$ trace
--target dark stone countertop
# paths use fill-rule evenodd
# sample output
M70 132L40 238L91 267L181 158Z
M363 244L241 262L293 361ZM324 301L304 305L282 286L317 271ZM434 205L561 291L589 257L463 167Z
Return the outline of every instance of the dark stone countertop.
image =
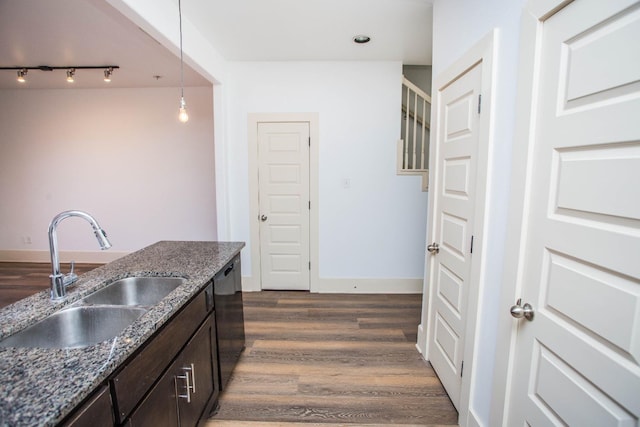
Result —
M67 297L61 301L51 301L47 290L17 302L0 310L0 340L29 326L71 304L118 279L133 276L180 276L188 279L185 283L173 291L114 338L85 348L70 349L0 348L0 426L49 426L56 425L113 373L148 338L204 287L209 280L245 246L242 242L207 242L161 241L80 276L78 282L67 290Z

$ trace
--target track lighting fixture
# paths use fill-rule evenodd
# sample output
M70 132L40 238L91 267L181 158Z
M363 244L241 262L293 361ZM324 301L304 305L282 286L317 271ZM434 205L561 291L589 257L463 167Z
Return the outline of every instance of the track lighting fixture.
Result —
M74 80L75 70L74 68L69 68L66 73L67 75L67 79L66 79L68 83L72 83L76 80Z
M23 68L17 71L17 81L21 83L25 83L26 81L25 77L28 71L27 69Z
M113 69L114 68L110 67L104 70L104 81L107 82L111 82L111 74L113 73Z
M32 66L0 67L0 70L17 70L17 81L21 83L25 83L28 70L52 71L57 70L66 70L67 82L73 83L75 79L76 70L93 69L104 69L104 82L110 82L114 70L120 67L116 65L86 66L75 66L71 65L65 66L55 66L41 65L39 66Z
M178 0L179 20L179 31L180 53L180 64L181 86L181 95L179 113L178 118L180 122L185 123L190 119L186 110L186 104L184 98L184 75L183 52L183 44L182 25L181 4L181 0Z

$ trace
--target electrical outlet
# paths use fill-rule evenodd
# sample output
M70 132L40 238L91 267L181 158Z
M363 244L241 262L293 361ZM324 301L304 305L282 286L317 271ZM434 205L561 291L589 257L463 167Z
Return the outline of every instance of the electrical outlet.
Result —
M31 236L23 236L22 241L23 239L23 244L32 244L32 241Z

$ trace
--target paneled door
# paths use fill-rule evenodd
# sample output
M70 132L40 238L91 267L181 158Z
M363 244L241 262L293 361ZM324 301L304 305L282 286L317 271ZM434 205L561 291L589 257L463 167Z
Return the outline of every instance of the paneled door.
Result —
M640 2L624 0L584 0L565 3L545 1L532 1L533 10L541 16L538 30L533 85L530 171L524 197L522 260L519 269L521 280L520 302L511 308L512 320L505 311L505 319L518 324L508 411L505 425L514 426L638 426L640 415L640 123Z
M261 289L280 290L309 290L310 285L309 262L309 223L310 219L309 194L309 144L310 130L308 122L259 122L258 127L258 167L259 215L256 219L259 223L261 283Z
M471 251L473 222L476 205L476 168L479 137L479 120L478 105L482 74L482 64L477 64L443 89L439 95L438 125L440 130L436 141L435 172L434 225L431 235L433 242L429 247L431 254L429 281L432 299L429 325L429 360L438 375L454 405L458 408L462 381L464 342L467 318L466 306L469 292L472 255Z

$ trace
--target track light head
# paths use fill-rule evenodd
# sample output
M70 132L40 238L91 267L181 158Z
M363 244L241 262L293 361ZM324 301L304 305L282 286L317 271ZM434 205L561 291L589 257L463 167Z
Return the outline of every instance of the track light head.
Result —
M26 81L25 77L27 74L28 70L24 68L20 70L18 70L17 75L17 81L21 83L25 83Z
M67 79L66 79L68 83L72 83L74 82L75 68L69 68L67 71Z
M108 83L109 82L111 82L111 76L113 72L113 68L112 67L108 67L108 68L104 70L104 81Z

